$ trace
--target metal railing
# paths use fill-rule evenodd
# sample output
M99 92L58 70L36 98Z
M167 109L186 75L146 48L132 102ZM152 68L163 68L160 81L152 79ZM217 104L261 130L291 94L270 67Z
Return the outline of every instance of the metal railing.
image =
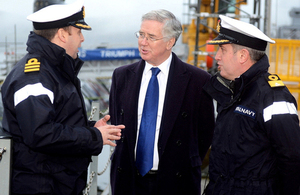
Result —
M98 162L99 156L92 156L92 162L90 163L89 170L89 177L87 182L87 186L85 190L84 191L84 195L97 195L98 187L97 183L98 179L98 176L100 176L105 172L108 170L110 163L110 158L112 153L114 149L114 147L110 147L110 150L108 158L103 160L107 163L103 166L105 167L99 172L98 171ZM97 101L93 101L92 104L91 114L89 118L89 120L97 121L100 119L100 115L104 115L108 113L100 113L100 103ZM111 193L111 191L109 182L108 180L108 184L104 190L101 194L106 195L110 195Z
M272 73L276 73L285 84L296 99L298 104L299 105L300 101L300 40L290 39L273 39L277 42L274 44L269 44L269 50L270 72ZM300 110L299 106L297 109Z

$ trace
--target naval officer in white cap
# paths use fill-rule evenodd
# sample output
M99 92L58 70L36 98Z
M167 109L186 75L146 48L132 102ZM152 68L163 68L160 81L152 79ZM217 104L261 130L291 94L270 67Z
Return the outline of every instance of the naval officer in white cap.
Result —
M219 33L217 37L207 43L219 45L215 58L219 71L204 88L217 102L217 116L209 163L209 183L205 191L205 195L256 195L260 194L267 195L299 195L300 175L300 132L296 101L287 88L277 75L268 73L269 63L265 51L268 43L275 43L273 41L253 25L221 15L217 29Z
M77 56L78 49L84 40L81 29L90 30L90 26L84 22L85 13L82 0L69 5L51 5L40 10L27 17L33 22L34 31L30 33L27 43L27 53L14 67L7 77L1 89L4 108L3 121L3 127L4 131L10 132L13 138L13 158L11 188L11 194L50 195L74 195L81 194L87 183L87 171L92 155L98 155L105 144L116 146L112 141L120 139L122 125L117 126L105 124L111 116L106 116L98 121L88 121L83 97L81 91L80 81L77 76L83 63Z

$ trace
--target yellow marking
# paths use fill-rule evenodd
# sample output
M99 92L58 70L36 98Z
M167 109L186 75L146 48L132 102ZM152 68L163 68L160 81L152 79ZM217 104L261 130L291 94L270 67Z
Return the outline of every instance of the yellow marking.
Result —
M39 59L34 58L32 58L28 60L27 63L26 65L25 63L25 66L28 65L40 64L41 63L37 60Z
M38 68L34 69L24 70L25 74L27 72L33 72L41 70L39 69L41 68Z
M274 81L280 80L278 76L276 75L271 75L267 78L269 78L269 80Z
M281 81L268 81L269 85L272 87L278 87L285 86L283 82Z
M83 18L85 18L85 9L83 5Z
M25 71L27 69L36 68L40 68L40 65L31 65L29 66L25 66Z
M220 20L218 20L217 29L217 30L220 34Z
M40 69L40 63L37 58L32 58L30 59L29 59L25 65L24 72L30 72L39 71Z
M81 24L76 24L76 26L84 27L85 28L92 28L90 26Z
M268 82L271 87L278 87L285 86L284 84L277 75L273 74L268 76L269 81Z
M211 41L207 42L209 43L226 43L230 41L228 40L213 40Z

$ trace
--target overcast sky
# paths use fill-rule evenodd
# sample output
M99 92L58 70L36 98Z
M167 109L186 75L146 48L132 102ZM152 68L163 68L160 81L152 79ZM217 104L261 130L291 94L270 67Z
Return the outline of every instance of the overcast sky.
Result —
M85 21L92 27L92 31L83 31L85 38L85 42L81 45L84 47L90 47L99 45L106 43L121 45L131 45L136 46L136 39L133 33L139 30L140 20L142 15L147 12L154 9L167 9L172 12L181 20L183 13L183 0L153 0L149 1L143 0L85 0L85 6L86 16ZM26 42L29 32L32 28L32 25L30 21L26 20L26 17L33 12L33 4L34 0L0 0L0 16L2 25L0 26L4 27L0 32L0 42L4 42L6 36L8 41L14 42L14 27L16 24L17 41ZM64 0L68 4L74 2L74 0Z
M186 13L187 7L183 4L189 1L187 0L85 0L86 16L85 21L92 27L92 31L84 31L85 41L82 45L83 48L94 48L98 46L107 44L118 47L137 46L137 41L134 34L140 27L141 16L150 10L159 9L166 9L174 13L182 23L186 18L185 11ZM33 4L34 0L0 0L0 12L1 26L2 28L0 32L0 50L6 40L13 43L15 39L14 32L15 25L16 27L17 41L25 44L29 33L32 29L32 25L30 21L26 20L26 17L33 12ZM272 0L272 26L291 25L291 20L289 16L289 12L292 7L300 7L300 0L294 0L286 1L280 0ZM248 0L248 5L241 8L249 11L252 15L253 9L253 0ZM68 4L73 2L76 0L64 0ZM263 15L264 10L262 7L261 11ZM262 0L262 5L264 4L264 0Z

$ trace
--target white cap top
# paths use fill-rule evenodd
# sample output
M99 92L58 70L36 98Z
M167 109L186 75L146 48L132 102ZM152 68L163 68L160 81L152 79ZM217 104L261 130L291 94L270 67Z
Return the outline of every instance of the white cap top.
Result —
M248 47L258 50L265 51L268 42L271 43L275 43L275 41L271 39L255 26L251 24L222 15L218 16L220 17L219 23L217 27L217 31L219 32L219 35L214 39L208 42L208 44L214 45L215 44L228 44L232 43L245 46Z
M267 36L260 30L255 26L251 24L238 20L233 19L229 17L222 15L220 15L221 21L221 25L222 27L247 35L251 37L257 38L271 43L275 43L275 41L270 39L268 36Z
M84 0L79 0L71 4L66 5L64 4L57 4L48 6L39 10L32 14L27 17L28 20L35 22L50 22L66 18L80 11L83 6Z
M38 30L45 29L55 28L59 28L71 25L78 28L90 30L92 28L84 22L85 13L83 3L84 5L84 0L77 0L77 1L71 4L57 4L48 6L43 8L28 16L27 19L33 22L34 28Z

